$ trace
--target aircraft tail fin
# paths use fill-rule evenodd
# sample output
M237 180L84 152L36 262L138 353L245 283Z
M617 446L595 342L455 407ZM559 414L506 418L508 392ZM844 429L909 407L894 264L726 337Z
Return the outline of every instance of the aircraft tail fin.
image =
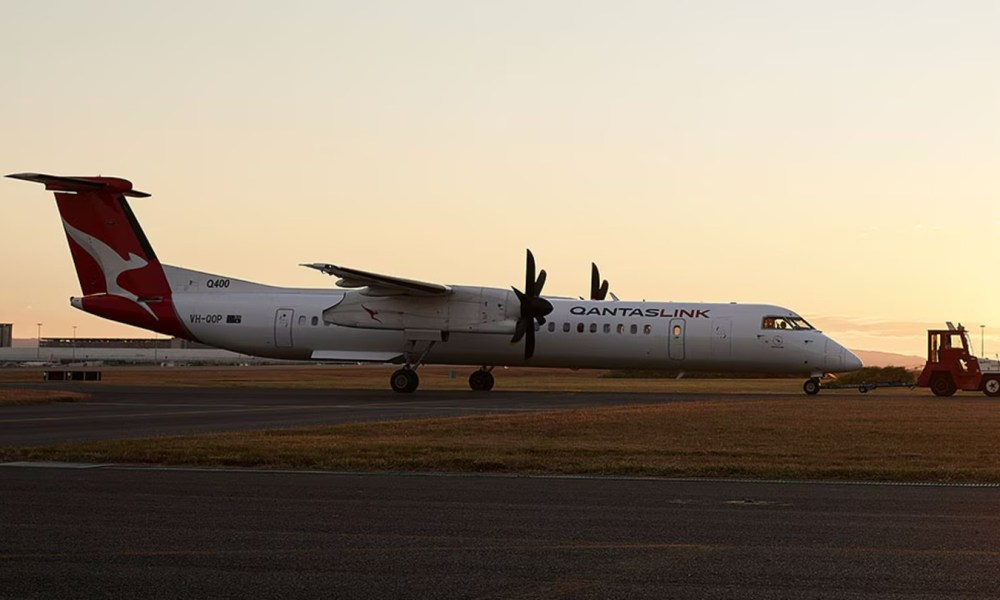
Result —
M54 193L84 297L71 300L74 306L103 317L171 335L190 337L173 308L170 286L159 261L125 197L149 197L147 193L135 190L128 180L109 177L70 177L31 173L17 173L7 177L40 183Z

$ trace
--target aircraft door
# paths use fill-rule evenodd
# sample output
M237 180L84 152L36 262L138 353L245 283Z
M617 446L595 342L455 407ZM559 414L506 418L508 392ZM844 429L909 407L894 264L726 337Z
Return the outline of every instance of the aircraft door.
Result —
M730 318L719 318L712 321L712 334L710 350L712 359L720 360L727 360L731 358L731 331L732 323Z
M685 328L685 319L674 318L670 320L669 324L668 339L668 352L670 360L684 360L685 356L684 340Z
M292 325L294 313L294 309L281 308L276 311L274 328L275 342L275 347L292 347Z

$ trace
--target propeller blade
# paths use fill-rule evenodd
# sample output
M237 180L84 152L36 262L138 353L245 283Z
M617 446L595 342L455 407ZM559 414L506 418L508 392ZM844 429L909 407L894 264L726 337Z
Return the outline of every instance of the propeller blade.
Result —
M541 318L551 313L553 309L552 303L543 298L537 297L530 300L531 316L537 318Z
M592 263L591 284L591 300L604 300L607 296L609 285L608 280L601 281L599 270L596 263Z
M526 329L525 348L525 360L529 360L533 356L535 347L535 336L534 327L529 327Z
M539 273L535 286L534 293L535 296L540 296L545 283L547 275L545 270L543 268Z
M519 319L516 324L515 331L514 335L511 340L511 343L516 343L520 341L526 334L529 328L527 326L527 321L523 319Z
M529 296L535 296L536 294L534 289L535 281L535 273L536 269L535 260L531 251L528 248L526 255L525 294Z

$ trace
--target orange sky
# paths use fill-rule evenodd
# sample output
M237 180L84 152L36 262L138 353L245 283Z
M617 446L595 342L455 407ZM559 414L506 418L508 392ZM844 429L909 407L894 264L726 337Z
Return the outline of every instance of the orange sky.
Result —
M336 3L38 2L7 5L1 26L0 163L4 174L25 171L124 176L154 197L132 203L162 261L274 284L321 286L333 281L297 263L323 261L440 282L506 286L523 280L523 249L530 246L549 273L548 293L586 294L591 260L598 262L616 294L627 299L765 302L791 307L851 348L923 354L923 330L951 319L985 331L988 355L1000 351L1000 314L991 243L1000 222L1000 35L1000 6L992 2L507 2ZM138 335L136 331L72 310L66 300L79 291L52 198L37 185L1 180L0 322L14 322L16 337L34 337L36 322L44 322L43 335Z

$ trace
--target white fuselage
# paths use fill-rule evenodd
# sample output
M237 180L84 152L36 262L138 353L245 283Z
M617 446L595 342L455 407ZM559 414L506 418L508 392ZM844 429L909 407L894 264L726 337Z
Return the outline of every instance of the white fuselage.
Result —
M392 296L366 296L363 290L305 289L272 287L230 278L165 266L177 315L194 336L203 343L251 355L300 360L403 362L408 347L414 354L425 351L423 364L495 365L585 368L650 368L684 371L748 371L809 374L854 370L862 366L858 358L816 329L768 329L761 326L766 317L799 318L793 311L772 305L599 301L589 301L548 297L553 309L536 333L536 350L531 360L525 361L523 347L510 341L516 319L517 303L510 290L457 286L449 297L402 301Z

